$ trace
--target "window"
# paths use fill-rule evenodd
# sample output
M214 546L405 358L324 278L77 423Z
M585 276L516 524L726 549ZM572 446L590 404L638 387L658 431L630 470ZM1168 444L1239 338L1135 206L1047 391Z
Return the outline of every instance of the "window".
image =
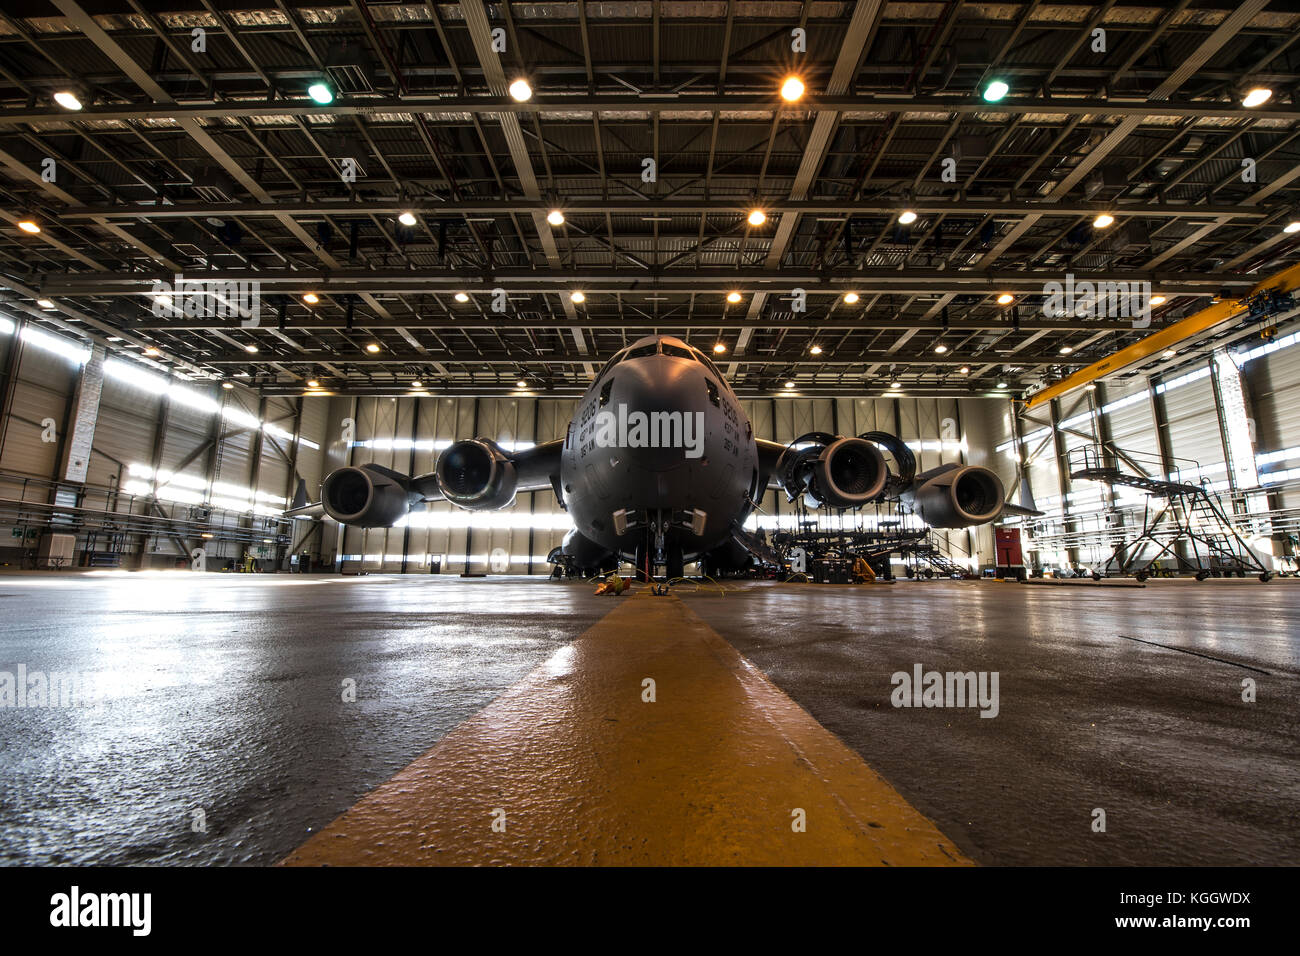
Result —
M644 345L635 347L628 350L623 357L623 361L655 355L658 351L658 342L654 342Z
M662 342L662 354L694 361L697 356L691 349L676 345L666 342Z

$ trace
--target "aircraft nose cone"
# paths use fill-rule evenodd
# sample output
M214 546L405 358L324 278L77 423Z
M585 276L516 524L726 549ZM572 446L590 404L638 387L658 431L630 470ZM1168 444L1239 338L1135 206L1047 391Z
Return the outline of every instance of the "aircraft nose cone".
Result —
M681 361L661 355L627 363L614 371L615 380L606 409L612 413L619 424L619 446L616 452L645 469L663 471L702 458L707 401L706 387L700 371Z

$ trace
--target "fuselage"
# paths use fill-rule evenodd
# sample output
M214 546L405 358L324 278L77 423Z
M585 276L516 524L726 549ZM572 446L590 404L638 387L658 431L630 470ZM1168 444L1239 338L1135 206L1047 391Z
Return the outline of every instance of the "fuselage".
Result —
M611 358L584 395L568 428L561 459L560 492L578 532L602 548L629 557L648 533L677 545L688 561L728 539L732 525L745 521L759 492L759 459L751 425L732 389L711 360L701 352L670 336L649 336L638 341Z

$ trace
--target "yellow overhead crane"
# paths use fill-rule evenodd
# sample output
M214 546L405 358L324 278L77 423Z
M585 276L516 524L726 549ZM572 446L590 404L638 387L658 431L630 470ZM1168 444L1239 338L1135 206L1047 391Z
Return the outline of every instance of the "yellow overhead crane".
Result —
M1026 409L1032 409L1064 394L1145 360L1218 325L1245 311L1247 298L1270 288L1285 292L1300 288L1300 263L1258 282L1242 299L1225 299L1156 332L1110 355L1035 393L1025 400Z

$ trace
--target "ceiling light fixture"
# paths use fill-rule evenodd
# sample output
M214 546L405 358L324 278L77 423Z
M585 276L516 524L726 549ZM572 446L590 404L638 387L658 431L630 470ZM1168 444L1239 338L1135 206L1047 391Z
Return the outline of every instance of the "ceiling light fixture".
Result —
M1009 91L1009 85L1005 82L998 79L994 79L987 84L983 90L982 97L986 102L997 102L1004 98Z
M306 386L314 389L320 387L318 380L313 379L307 381Z
M719 342L713 346L713 352L716 354L724 354L727 350L727 346L723 343Z
M795 383L792 381L788 381L784 383L784 389L790 390L795 387Z
M803 95L806 88L804 83L799 77L791 75L784 79L780 92L783 99L788 102L794 102L799 100Z
M331 104L334 100L335 96L333 89L325 82L319 81L310 85L307 90L308 96L317 104L322 106Z
M908 225L916 221L917 215L913 210L906 210L899 215L898 220L899 224Z
M1283 232L1287 234L1292 234L1300 232L1300 217L1297 217L1290 220L1283 229Z
M859 297L857 293L853 292L848 292L843 297L843 301L847 304L854 304L859 301Z
M534 93L528 81L522 78L518 78L511 83L509 87L509 93L512 98L519 102L529 101Z
M319 303L320 299L317 294L309 292L303 295L302 298L305 303L312 305Z
M945 344L941 343L935 346L934 351L937 354L944 354L948 351L948 347Z
M454 297L457 302L465 303L469 301L469 295L464 292L457 292Z
M822 354L823 350L819 345L812 345L809 350L810 354L816 356Z
M1094 220L1092 224L1095 229L1106 229L1114 223L1114 217L1106 213L1100 213Z
M150 357L156 357L162 355L161 350L150 345L143 350L143 354Z
M896 389L901 388L901 381L892 381L889 387L892 389Z
M223 382L221 387L226 390L230 390L234 388L234 384L228 381L227 382Z
M997 297L997 303L1000 305L1010 305L1014 300L1014 296L1008 293L1003 293Z
M47 298L42 298L37 300L37 305L44 309L52 309L56 308L55 302Z
M578 304L585 302L585 294L579 290L575 290L571 292L570 297L571 302Z
M30 234L40 234L41 228L34 219L26 218L17 222L18 228Z
M740 293L736 291L731 291L726 297L727 302L734 304L740 302L742 297Z
M562 211L558 209L551 209L547 216L547 220L550 225L557 227L563 225L565 221L565 217Z
M259 350L258 346L254 344L249 344L244 347L245 351L251 354L256 354Z
M1067 355L1073 352L1073 347L1068 345L1060 346L1059 354L1063 355Z
M82 109L83 105L79 97L73 92L69 90L61 90L54 93L53 98L55 103L64 108L71 111L78 111Z
M374 354L378 353L380 350L380 346L376 343L370 343L365 346L365 350L369 353Z
M528 382L523 379L519 379L516 384L518 389L523 389L527 388Z
M756 208L751 210L747 218L749 225L753 227L761 226L765 222L767 218L763 210Z
M1157 294L1151 297L1150 302L1150 306L1159 306L1166 303L1167 299L1164 295Z
M961 374L966 375L970 373L970 369L968 366L964 366L959 369Z
M1270 100L1273 94L1273 90L1263 87L1256 87L1249 90L1242 99L1242 106L1248 108L1253 108L1262 105Z
M1004 389L1008 387L1006 382L999 381L996 386L999 389Z
M418 222L416 217L411 211L404 211L398 217L398 222L405 226L414 226Z

